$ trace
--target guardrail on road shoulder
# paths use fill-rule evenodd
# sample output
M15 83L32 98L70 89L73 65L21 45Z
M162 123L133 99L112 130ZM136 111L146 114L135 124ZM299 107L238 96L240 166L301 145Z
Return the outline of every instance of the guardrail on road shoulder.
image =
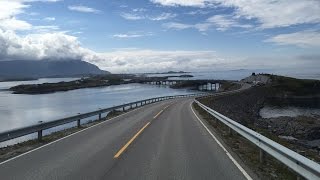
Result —
M201 96L207 94L205 93L199 93L197 94L193 94L181 95L171 96L157 97L129 103L117 106L104 109L100 109L96 111L85 113L74 116L56 120L42 123L26 127L11 130L3 132L0 133L0 142L2 142L6 141L27 135L34 133L38 133L38 140L42 141L42 136L43 130L44 130L65 124L77 121L77 126L81 128L81 120L90 117L98 115L98 119L101 120L101 115L108 112L119 109L122 109L122 111L126 111L126 107L132 108L133 106L137 107L140 106L144 106L144 105L165 100L177 98L186 97Z
M194 101L203 109L220 121L230 128L244 137L260 148L260 155L265 152L269 154L286 165L300 175L308 179L320 179L320 165L317 163L289 149L281 145L258 133L252 130L229 118L215 111L196 100Z

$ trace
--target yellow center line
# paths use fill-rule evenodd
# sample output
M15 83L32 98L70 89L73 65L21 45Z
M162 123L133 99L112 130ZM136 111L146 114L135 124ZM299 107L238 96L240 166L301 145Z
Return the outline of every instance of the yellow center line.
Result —
M118 158L128 147L139 135L140 134L141 134L146 127L151 123L149 121L145 126L138 131L126 144L114 155L114 158Z
M152 118L155 119L164 111L164 110L168 108L171 104L168 105L158 113Z
M162 110L154 116L153 119L155 119L164 111Z

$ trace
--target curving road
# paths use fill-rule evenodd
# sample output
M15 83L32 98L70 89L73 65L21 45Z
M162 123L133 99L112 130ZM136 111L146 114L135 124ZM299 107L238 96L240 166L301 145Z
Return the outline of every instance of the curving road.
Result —
M157 103L145 106L70 136L14 159L4 163L0 164L0 179L5 180L9 179L20 180L55 179L77 180L82 179L122 179L138 180L147 179L225 179L232 180L251 179L246 173L223 148L215 139L206 127L204 123L196 117L191 107L192 99L185 98Z

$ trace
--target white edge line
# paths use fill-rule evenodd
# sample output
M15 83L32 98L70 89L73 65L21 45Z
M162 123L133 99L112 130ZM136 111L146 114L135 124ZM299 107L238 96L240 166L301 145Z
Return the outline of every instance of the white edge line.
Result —
M108 120L106 120L97 124L90 126L82 130L78 131L66 136L56 140L44 145L39 147L26 152L11 158L2 162L0 162L0 165L2 165L8 162L16 159L20 157L28 154L45 147L62 140L74 135L75 135L82 132L94 127L110 121L125 115L131 112L133 112L141 108L142 106L138 108L133 110L120 115L112 118Z
M209 129L200 119L196 114L193 109L192 107L192 103L191 102L190 107L193 113L198 120L206 130L217 143L225 152L226 154L230 159L242 173L248 180L252 180L252 178L250 176L241 166L232 156L227 150L221 143L212 133Z

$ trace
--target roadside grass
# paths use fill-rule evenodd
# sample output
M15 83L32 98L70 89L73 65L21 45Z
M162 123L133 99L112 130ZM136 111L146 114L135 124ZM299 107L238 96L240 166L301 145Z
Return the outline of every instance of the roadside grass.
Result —
M233 131L231 136L229 133L229 128L219 121L196 104L194 102L193 106L204 120L208 122L212 128L224 143L238 156L241 161L255 173L261 179L277 179L290 180L297 179L297 174L290 169L279 161L267 154L265 155L265 159L263 163L260 163L259 156L259 148L243 137L239 135ZM258 130L259 133L263 131ZM265 132L261 133L265 135Z
M84 124L83 125L82 123L80 128L76 127L74 127L55 132L52 133L48 135L44 136L41 142L36 139L29 140L27 141L12 145L6 147L0 148L0 162L2 162L19 155L49 143L62 138L69 135L92 126L120 115L126 112L128 112L131 110L128 110L124 112L120 111L114 111L116 110L109 112L106 117L101 119L102 120L91 120ZM132 110L135 108L131 109Z

